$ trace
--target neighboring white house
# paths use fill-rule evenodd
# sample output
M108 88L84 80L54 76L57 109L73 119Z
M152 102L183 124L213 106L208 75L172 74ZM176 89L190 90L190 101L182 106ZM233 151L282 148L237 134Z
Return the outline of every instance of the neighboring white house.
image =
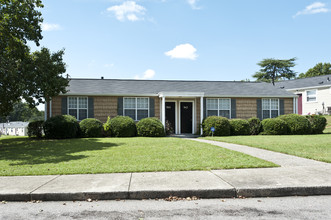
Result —
M297 113L302 115L315 114L331 114L331 75L324 75L315 77L299 79L277 82L276 85L277 86L298 95L297 108Z
M4 123L0 123L0 133L3 135L23 136L27 136L27 134L28 126L29 122L22 122L18 121L20 122L12 122Z

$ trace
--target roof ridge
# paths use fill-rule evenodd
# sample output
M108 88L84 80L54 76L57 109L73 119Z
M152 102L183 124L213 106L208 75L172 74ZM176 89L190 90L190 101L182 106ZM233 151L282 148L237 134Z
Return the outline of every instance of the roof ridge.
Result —
M100 81L104 80L121 81L148 81L146 82L154 81L158 82L162 81L167 82L217 82L234 83L264 83L266 82L252 81L232 81L221 81L203 80L157 80L137 79L109 79L91 78L70 78L70 80L100 80Z

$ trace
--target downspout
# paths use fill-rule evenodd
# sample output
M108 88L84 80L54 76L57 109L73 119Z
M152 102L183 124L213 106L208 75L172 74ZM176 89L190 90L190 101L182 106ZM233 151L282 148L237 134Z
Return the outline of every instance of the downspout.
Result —
M48 105L47 101L45 101L44 112L44 119L46 122L47 118L47 103Z

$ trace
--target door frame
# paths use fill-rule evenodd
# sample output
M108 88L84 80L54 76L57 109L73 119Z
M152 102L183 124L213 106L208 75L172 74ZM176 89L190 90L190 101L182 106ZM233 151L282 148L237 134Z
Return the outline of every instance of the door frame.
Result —
M178 125L177 127L178 123L177 110L177 101L175 100L165 100L165 105L167 101L168 102L174 102L175 104L175 134L178 134ZM166 115L165 116L166 118Z
M194 127L195 123L195 101L193 100L180 100L179 103L179 121L178 119L179 125L179 133L177 134L181 134L181 103L184 102L191 102L192 104L192 134L195 134L195 125Z

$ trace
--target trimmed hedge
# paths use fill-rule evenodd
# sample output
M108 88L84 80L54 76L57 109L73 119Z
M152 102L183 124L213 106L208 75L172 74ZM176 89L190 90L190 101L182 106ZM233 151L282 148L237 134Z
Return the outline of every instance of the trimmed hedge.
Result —
M314 134L322 134L327 124L327 121L325 117L321 115L307 115L306 117L309 121L311 125L311 133Z
M59 115L50 118L45 121L43 127L45 135L46 138L51 139L57 139L74 138L78 137L80 133L80 129L79 124L76 119L76 118L70 115Z
M263 132L259 134L268 135L286 135L288 130L288 127L286 122L285 121L278 118L269 118L271 119L266 119L262 120L262 124Z
M255 117L251 117L253 118L248 119L248 121L250 128L250 134L253 135L257 135L261 132L262 128L262 125L260 119Z
M249 135L250 133L250 127L248 121L243 119L232 119L229 121L230 125L231 135Z
M136 127L135 123L133 119L127 116L116 116L110 120L110 125L111 135L114 137L132 137L136 136Z
M214 136L229 136L230 134L230 124L228 119L224 117L214 116L210 116L205 119L204 120L202 125L203 129L203 136L212 136L211 127L214 127L215 129Z
M43 125L44 121L33 121L35 122L30 122L28 125L28 132L27 132L29 137L31 138L32 137L41 138L42 136Z
M283 120L287 123L288 127L288 134L294 135L298 135L311 134L311 125L308 119L304 116L296 114L287 114L289 115L284 115L277 117L282 120Z
M80 126L82 137L102 137L103 135L103 125L100 120L93 118L89 118L82 120L79 124Z
M137 130L137 132L138 136L147 137L163 137L165 136L165 132L164 127L160 120L156 118L145 118L141 120L136 124Z

